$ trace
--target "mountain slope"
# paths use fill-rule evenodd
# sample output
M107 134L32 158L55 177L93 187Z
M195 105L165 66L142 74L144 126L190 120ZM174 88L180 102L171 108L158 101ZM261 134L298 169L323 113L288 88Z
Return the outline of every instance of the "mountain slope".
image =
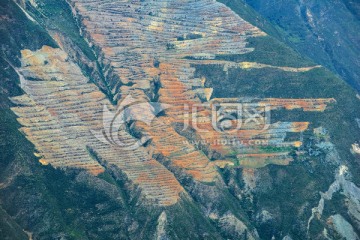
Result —
M310 239L342 236L342 226L355 231L348 236L355 236L359 228L358 178L359 156L353 147L358 140L359 101L354 90L326 69L315 64L247 22L223 5L214 1L161 1L157 3L109 1L19 1L19 5L7 0L1 3L1 29L2 33L1 74L1 143L2 148L0 198L4 219L13 218L4 225L9 238L17 237L11 229L23 229L35 239L137 239L269 239L274 238ZM269 128L260 129L250 123L235 133L213 130L210 121L211 111L206 107L229 102L233 104L269 106ZM112 111L125 105L131 114L123 128L107 131L106 118L113 118ZM187 128L183 110L184 105L194 106L205 104L194 124ZM217 143L210 140L224 140L229 136L243 143L238 146ZM253 146L245 142L261 139L268 141L266 146ZM132 149L121 148L123 143L138 144L142 145ZM258 17L255 12L249 11L247 16ZM103 105L111 112L104 115Z
M244 9L251 8L247 11L256 11L261 17L257 19L252 19L249 17L250 22L254 24L261 18L260 22L264 21L269 23L274 27L265 27L264 30L273 33L279 39L295 49L303 55L312 59L316 62L323 65L340 76L358 91L360 89L359 76L359 68L360 64L358 58L360 52L359 43L359 3L355 1L344 0L324 1L267 1L237 0L235 1L222 1L234 9Z

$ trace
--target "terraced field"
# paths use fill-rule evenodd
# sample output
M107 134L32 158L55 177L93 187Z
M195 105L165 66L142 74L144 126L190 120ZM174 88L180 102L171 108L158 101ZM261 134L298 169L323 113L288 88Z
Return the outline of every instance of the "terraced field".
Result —
M71 62L63 51L45 46L37 52L22 50L21 85L26 94L12 99L18 106L12 109L19 117L19 122L24 126L21 130L36 147L42 164L50 164L56 167L71 167L84 168L94 174L102 173L104 164L114 164L126 172L130 179L140 185L148 198L165 205L176 203L182 188L171 172L151 157L155 154L164 157L176 167L182 169L196 180L203 182L213 182L218 180L217 167L229 164L234 166L259 167L269 164L287 165L292 159L289 154L293 147L301 147L302 141L284 142L288 132L300 133L308 128L309 122L282 122L270 123L267 114L271 111L283 108L289 110L301 108L305 111L324 111L327 104L336 101L332 99L254 99L249 102L245 99L211 99L212 88L205 87L206 78L196 78L194 64L200 65L217 64L227 68L274 68L291 72L305 72L319 66L297 68L291 67L276 67L257 63L214 60L217 55L242 54L249 53L255 49L246 47L247 39L267 35L243 20L225 6L215 1L189 1L128 2L120 1L71 1L72 11L82 27L82 33L95 51L99 61L106 70L105 77L114 99L109 99L92 84L87 82L86 78L75 64ZM212 107L230 104L255 104L257 108L268 107L262 114L256 117L260 122L246 123L235 131L221 131L214 126ZM103 106L108 106L110 112L114 112L130 95L133 102L142 103L159 102L164 108L164 114L153 119L151 109L134 107L131 112L134 122L129 130L126 125L119 124L118 128L104 129L104 122L112 122L112 115L104 115ZM118 147L116 141L109 144L94 137L94 132L101 135L104 131L111 136L117 135L122 143L137 145L140 140L130 135L134 131L149 140L145 147L128 150ZM191 118L190 128L195 130L196 138L205 142L205 152L192 143L185 133L174 128L174 124L183 124ZM280 147L281 151L262 153L260 147L250 145L259 141L275 147ZM201 111L186 117L186 109L191 109L201 105ZM243 120L237 116L230 124L236 124ZM138 121L145 118L152 119L151 124Z
M359 175L359 96L351 87L328 70L288 47L276 34L278 30L242 1L187 0L183 1L163 0L158 1L90 0L1 0L0 5L0 149L0 239L166 239L318 239L356 236L359 229ZM346 226L351 234L345 235L340 226Z
M102 164L114 164L124 171L135 184L139 184L143 191L146 198L155 204L166 205L174 204L178 199L183 189L175 178L173 174L152 158L143 147L130 150L126 150L114 144L106 144L95 138L92 132L103 131L103 121L112 121L111 115L109 120L103 118L103 106L113 107L103 93L99 91L95 85L87 82L88 80L83 76L79 67L68 60L67 54L61 50L45 47L35 52L27 50L22 51L22 68L18 71L22 76L21 85L27 94L10 99L18 106L11 109L19 116L18 121L24 126L20 129L30 141L34 143L42 164L50 164L55 167L63 167L83 168L96 175L104 171ZM125 129L115 128L116 133L121 141L128 144L138 142Z

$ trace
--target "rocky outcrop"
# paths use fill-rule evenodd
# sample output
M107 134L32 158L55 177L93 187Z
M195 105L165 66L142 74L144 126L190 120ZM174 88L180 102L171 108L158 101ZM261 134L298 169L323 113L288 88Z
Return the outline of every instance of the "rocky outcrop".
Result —
M348 169L345 165L340 166L336 175L336 180L332 183L327 191L321 194L321 198L318 204L318 206L312 209L312 214L308 222L308 229L309 231L310 225L314 218L321 219L325 206L325 201L330 201L335 193L341 191L341 194L346 197L348 202L347 207L347 212L350 217L355 224L355 226L359 227L360 206L360 201L359 203L360 195L360 189L352 182L348 180ZM340 214L335 216L331 216L330 219L331 220L329 224L333 226L339 234L348 239L357 239L356 235L357 234L353 235L354 231L352 225L342 218ZM346 235L345 232L346 232L350 235ZM347 229L346 231L342 230Z
M352 149L356 154L360 154L360 149L359 144L355 143L353 144L352 145Z
M252 232L249 231L245 224L234 216L230 214L227 214L218 219L219 223L220 226L228 232L232 233L232 235L237 237L239 239L249 239L253 240L258 238L258 235L256 231Z
M355 232L353 228L350 223L347 222L341 215L337 214L332 216L331 216L328 221L329 221L329 224L331 224L335 231L343 238L347 240L355 240L359 239L359 237Z
M166 234L166 229L165 229L167 222L167 217L166 212L162 212L159 217L158 220L156 230L155 239L157 240L161 240L168 239L167 235Z

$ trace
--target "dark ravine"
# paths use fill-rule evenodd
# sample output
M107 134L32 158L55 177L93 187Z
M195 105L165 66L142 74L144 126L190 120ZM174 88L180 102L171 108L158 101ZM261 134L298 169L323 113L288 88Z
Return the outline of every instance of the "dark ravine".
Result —
M152 157L172 175L184 190L179 195L179 199L175 204L164 206L148 201L142 183L131 179L128 171L97 157L96 148L88 148L89 153L106 170L96 176L77 168L55 168L50 165L40 165L38 157L34 156L36 144L18 130L21 126L11 108L16 106L8 99L24 94L17 71L21 66L21 50L38 51L45 45L65 52L69 57L67 62L74 63L81 69L82 75L97 87L114 106L122 97L121 86L133 87L132 83L122 84L122 77L111 69L111 63L103 53L102 47L93 41L82 21L84 10L80 13L72 12L71 3L84 1L46 0L18 1L4 0L0 3L0 162L0 239L266 239L334 239L359 236L360 224L359 155L350 151L352 144L358 141L360 130L355 119L360 118L359 100L356 96L356 92L341 79L323 67L300 73L288 72L269 67L254 69L230 67L225 71L224 64L194 64L194 78L206 77L205 87L214 88L213 97L320 98L335 98L337 102L321 113L299 110L274 112L272 121L311 121L309 129L302 133L304 145L291 151L293 160L288 166L272 165L254 169L225 167L215 167L217 176L213 182L201 182L186 169L172 163L171 157L156 152L156 138L145 146L148 151L155 151ZM312 41L297 45L290 42L284 36L295 31L284 27L280 30L267 15L275 13L261 12L261 5L252 4L254 9L246 10L242 4L227 0L226 4L242 18L271 35L247 39L247 47L254 48L253 52L235 55L220 55L215 58L220 61L250 62L298 68L316 65L312 61L322 64L356 86L354 71L344 59L334 62L331 58L346 57L336 50L330 58L327 52L321 48L318 53L319 59L309 55L304 49L308 48L315 52L318 46ZM161 101L161 80L156 78L144 94L152 100ZM183 139L200 139L199 135L193 131L182 132L181 127L172 126ZM151 131L133 122L132 137L141 137ZM201 34L179 37L183 41L202 40ZM354 16L358 11L356 5L348 1L345 6ZM209 155L210 146L196 146L196 150ZM350 226L353 232L345 236L340 229ZM155 68L160 68L165 63L155 59ZM343 39L349 39L350 30L345 29ZM344 49L351 49L349 55L356 54L356 50L344 45ZM320 32L305 26L312 34ZM313 11L314 6L305 6ZM331 23L334 19L325 19ZM283 42L276 40L283 37Z

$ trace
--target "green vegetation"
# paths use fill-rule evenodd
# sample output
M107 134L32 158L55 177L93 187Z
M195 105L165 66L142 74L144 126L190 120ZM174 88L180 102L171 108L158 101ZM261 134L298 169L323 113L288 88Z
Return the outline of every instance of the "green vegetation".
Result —
M184 36L181 36L177 38L177 41L181 41L190 40L198 39L204 37L200 34L191 33Z
M305 143L301 148L303 154L285 167L273 165L258 169L259 180L258 193L253 195L255 206L243 201L249 211L249 219L256 217L253 214L264 209L268 210L273 216L273 220L265 223L256 223L261 239L270 239L274 234L277 239L285 236L280 233L289 233L293 239L302 239L304 230L308 219L311 214L311 208L317 205L320 198L318 191L326 191L334 179L335 163L325 161L325 153L321 151L318 155L312 157L311 152L314 147L310 139L314 137L312 129L322 126L329 132L327 138L334 144L343 162L349 166L354 176L354 182L359 186L360 178L356 172L360 172L358 163L359 158L350 153L351 144L357 140L359 131L355 118L360 118L360 101L356 97L356 92L342 80L324 68L317 68L307 72L294 73L271 68L253 69L230 68L226 73L221 65L194 65L196 69L196 77L203 77L207 79L206 86L214 88L213 98L221 97L298 98L335 98L337 102L329 105L325 112L305 112L299 109L290 111L286 110L272 111L271 116L271 122L284 121L310 121L310 129L303 134ZM255 62L279 66L303 67L317 65L302 57L272 37L260 37L249 40L248 47L255 47L253 52L241 55L216 56L219 59L239 62L244 61ZM314 236L323 230L323 222L314 222L311 227L311 232ZM279 148L261 147L264 152L272 152L283 151ZM335 203L337 209L342 208L343 202ZM300 136L289 135L286 139L293 139ZM296 157L293 150L286 149L292 151L292 156Z
M0 239L17 240L27 240L28 238L27 234L23 231L19 225L5 212L0 205Z
M96 61L96 57L86 41L80 34L79 29L71 13L71 10L69 5L66 1L62 0L49 0L37 3L37 7L36 9L27 1L27 8L39 22L42 26L51 31L64 35L67 39L71 39L75 45L79 47L84 54L92 61Z
M284 43L280 42L271 36L265 36L263 37L256 37L249 38L246 47L250 48L254 48L254 51L245 54L233 55L218 55L215 59L221 60L225 60L239 62L247 61L248 62L254 62L266 64L276 66L301 67L307 67L316 65L308 59L301 56L291 48L287 47Z
M291 47L301 54L326 67L342 77L346 81L356 89L360 91L359 78L359 64L357 60L360 50L355 37L359 31L360 9L356 1L346 0L327 2L311 1L303 2L295 0L278 1L256 0L219 0L225 4L247 21L260 28L273 37ZM330 9L328 4L331 4Z
M55 47L57 46L54 40L47 34L45 30L35 23L29 20L17 5L11 0L3 0L0 4L0 16L3 16L0 20L0 39L1 47L0 56L18 66L20 64L19 60L20 52L26 45L30 50L35 50L39 49L44 45Z
M294 147L279 147L268 145L270 146L259 146L260 153L276 153L285 152L289 152L294 149L292 148Z
M99 174L97 177L106 181L107 182L116 186L117 184L113 177L107 172L102 172L104 173Z
M258 27L270 35L274 37L280 38L281 36L277 29L264 18L255 11L251 6L247 4L242 0L237 1L231 0L218 0L218 2L220 2L224 4L230 8L237 14L246 21Z

